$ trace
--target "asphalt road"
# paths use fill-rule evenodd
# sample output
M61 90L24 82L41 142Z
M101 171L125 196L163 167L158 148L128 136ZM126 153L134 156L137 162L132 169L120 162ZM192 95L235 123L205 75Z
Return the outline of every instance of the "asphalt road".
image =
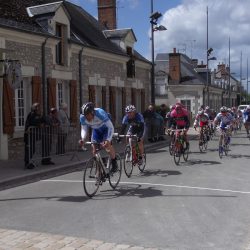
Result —
M37 232L44 232L82 237L110 242L165 249L188 249L197 250L216 249L235 250L246 249L250 244L250 164L250 142L242 132L233 138L229 156L220 159L217 150L218 143L217 139L210 142L206 153L199 153L198 141L191 141L191 152L188 163L184 163L182 158L180 166L176 166L166 147L155 151L148 152L145 173L140 174L137 168L130 179L123 174L120 185L116 191L112 191L108 184L102 186L96 197L89 199L85 196L82 186L82 173L78 172L0 192L0 228L4 228Z

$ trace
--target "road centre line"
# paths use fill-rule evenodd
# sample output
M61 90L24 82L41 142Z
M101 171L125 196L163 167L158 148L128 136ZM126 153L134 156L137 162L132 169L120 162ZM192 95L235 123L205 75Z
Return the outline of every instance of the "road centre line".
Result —
M127 184L138 185L155 186L169 187L180 188L192 189L203 190L213 191L226 192L235 193L246 194L250 194L250 191L244 191L225 189L221 189L202 187L188 186L180 185L176 185L160 184L148 183L130 182L120 182L120 184ZM57 182L74 183L82 183L82 181L74 180L62 180L58 179L52 180L54 179L50 179L46 180L42 180L42 182Z

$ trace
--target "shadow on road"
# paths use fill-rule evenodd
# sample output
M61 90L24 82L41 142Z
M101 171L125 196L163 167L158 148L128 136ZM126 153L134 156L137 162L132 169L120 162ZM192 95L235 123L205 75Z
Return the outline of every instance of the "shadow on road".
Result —
M233 143L231 143L230 146L250 146L249 142L248 144L247 144Z
M195 159L191 159L189 160L184 164L189 166L190 164L191 166L194 165L212 165L221 164L221 162L215 161L203 160Z
M142 173L139 175L144 177L153 176L151 175L156 176L167 177L169 175L178 175L182 174L181 172L173 170L167 170L155 169L157 170L153 169L155 170L146 170Z
M241 158L245 158L250 159L250 155L246 155L236 154L231 154L231 153L227 156L234 159Z
M0 199L0 202L12 201L27 200L41 200L39 199L46 200L62 201L73 202L84 202L89 199L88 198L84 196L40 196L36 197L28 197L14 198L4 199Z

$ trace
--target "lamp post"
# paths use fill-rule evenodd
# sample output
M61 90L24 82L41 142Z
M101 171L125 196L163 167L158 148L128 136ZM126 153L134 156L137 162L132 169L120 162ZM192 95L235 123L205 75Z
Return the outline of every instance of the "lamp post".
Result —
M241 105L242 99L242 95L241 97L242 93L242 52L241 50L240 61L240 101L239 105Z
M154 50L154 32L157 31L163 31L168 29L165 26L161 25L158 26L157 22L158 20L162 15L161 13L157 12L153 12L153 0L151 0L151 13L150 17L151 29L151 54L152 58L151 77L151 103L154 104L155 104L155 69Z
M230 36L229 38L229 66L228 77L229 77L228 81L229 87L229 107L232 107L231 94L231 77L230 62Z

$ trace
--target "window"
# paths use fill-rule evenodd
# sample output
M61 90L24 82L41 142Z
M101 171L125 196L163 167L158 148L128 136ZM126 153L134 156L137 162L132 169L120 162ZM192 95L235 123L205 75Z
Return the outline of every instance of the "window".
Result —
M57 86L57 95L58 107L60 107L61 103L63 103L64 102L63 97L63 84L62 83L58 83Z
M56 24L56 37L57 35L60 39L60 40L56 46L56 63L60 65L65 65L65 44L66 40L65 42L66 35L65 37L66 31L66 26L61 24Z
M191 100L181 100L181 104L183 104L188 111L191 111Z
M127 47L127 55L131 56L130 57L129 61L127 63L127 77L130 78L134 78L135 76L135 62L132 49L131 47Z
M23 129L25 125L25 99L24 92L25 94L24 87L23 81L22 81L19 87L15 91L15 101L14 99L15 105L15 125L16 129Z

